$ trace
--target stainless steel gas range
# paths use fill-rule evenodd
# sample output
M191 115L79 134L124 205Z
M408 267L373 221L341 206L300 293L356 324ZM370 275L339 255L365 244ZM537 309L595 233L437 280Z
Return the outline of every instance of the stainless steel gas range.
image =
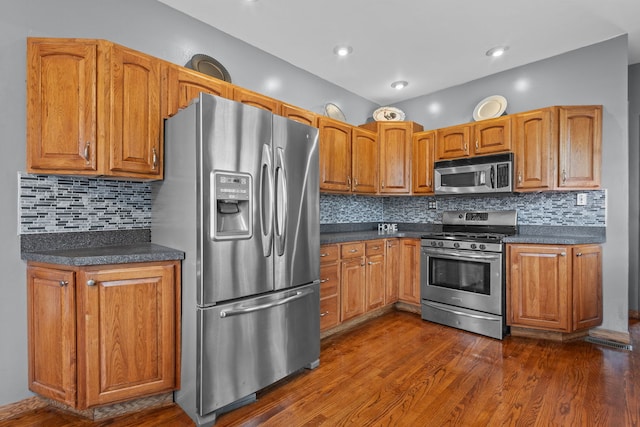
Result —
M517 228L517 211L472 212L468 211L448 211L443 213L443 221L442 232L422 236L421 251L421 307L422 319L500 339L508 333L505 316L505 254L503 240L505 236L516 234Z

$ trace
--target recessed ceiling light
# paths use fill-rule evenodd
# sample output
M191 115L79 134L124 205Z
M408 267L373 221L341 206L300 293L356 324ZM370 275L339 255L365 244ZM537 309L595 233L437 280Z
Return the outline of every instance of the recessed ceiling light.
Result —
M486 53L487 56L496 57L502 56L509 48L508 46L498 46L500 47L495 47L488 50Z
M404 88L408 85L408 82L406 81L396 81L391 84L391 87L397 90L400 90Z
M334 53L339 56L346 56L352 53L354 49L350 46L335 46L333 50Z

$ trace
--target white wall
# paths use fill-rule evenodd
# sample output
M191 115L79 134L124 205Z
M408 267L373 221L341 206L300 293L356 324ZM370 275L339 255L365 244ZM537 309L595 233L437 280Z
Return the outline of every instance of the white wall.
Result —
M602 328L628 333L629 256L629 222L638 223L637 212L630 219L629 202L629 164L634 164L633 170L638 171L638 155L629 160L627 91L628 87L628 70L627 37L622 36L601 43L474 81L398 104L411 119L424 125L427 130L472 121L472 113L476 104L486 96L498 94L505 96L508 101L507 113L515 113L552 105L603 104L602 187L607 190L607 242L603 246L603 294L604 316Z
M0 270L3 274L0 310L0 405L15 402L31 395L27 388L26 282L25 263L20 260L19 241L17 234L17 171L25 169L26 149L25 86L26 36L51 37L103 38L183 66L195 53L203 53L215 57L229 70L234 83L319 113L326 102L334 102L344 110L349 121L354 124L364 123L377 106L344 90L182 14L154 0L55 0L0 0L0 100L0 128L2 132L2 154L0 158L0 192L3 201L0 205Z

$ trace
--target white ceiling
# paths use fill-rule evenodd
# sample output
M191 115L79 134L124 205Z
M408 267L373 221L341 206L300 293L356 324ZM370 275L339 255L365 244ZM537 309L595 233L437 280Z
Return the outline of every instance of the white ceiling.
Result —
M301 0L158 0L271 54L380 105L391 104L460 84L488 75L609 39L627 33L629 37L629 64L640 63L640 0L495 0L473 1L451 0L335 0L308 1ZM503 57L493 58L485 56L486 50L499 45L508 45L509 49ZM337 57L332 50L338 43L353 46L353 53L347 57ZM389 86L396 80L406 80L410 85L399 92ZM214 57L216 52L203 52Z

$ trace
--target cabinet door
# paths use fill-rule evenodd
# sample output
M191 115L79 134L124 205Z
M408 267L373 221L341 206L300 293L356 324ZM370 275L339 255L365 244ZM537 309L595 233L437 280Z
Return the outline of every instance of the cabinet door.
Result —
M554 128L554 110L549 108L515 115L515 139L514 143L515 161L515 188L520 191L534 191L550 189L554 186L553 178L554 172L553 163L555 158L556 142Z
M351 126L342 122L324 117L319 117L319 168L320 190L340 192L349 192L351 188Z
M242 88L236 86L233 89L233 99L239 102L259 108L267 110L275 114L280 115L281 103L277 100L264 95Z
M366 286L366 310L372 310L381 307L385 304L385 262L384 255L374 255L366 258L366 276L365 280Z
M294 106L287 104L281 104L281 115L292 120L314 127L318 127L318 118L316 114L310 111Z
M470 142L472 134L472 125L468 124L439 129L437 130L436 149L436 161L440 160L457 158L462 157L466 157L470 155Z
M216 95L225 98L230 98L232 93L232 88L230 84L226 82L183 67L171 66L169 70L168 99L169 110L167 115L172 116L181 109L187 107L191 101L198 97L201 92Z
M559 167L558 186L563 189L576 188L596 188L600 187L601 167L602 121L602 106L578 106L576 107L559 107Z
M365 313L365 270L364 257L345 260L341 262L341 303L342 305L341 320L345 321Z
M386 239L385 258L385 287L386 291L385 300L385 304L391 304L397 302L399 297L399 286L401 270L401 262L400 239Z
M434 152L436 135L434 131L427 131L417 133L413 135L412 152L412 193L417 194L428 194L434 192L433 185L433 174Z
M420 285L419 281L420 271L420 239L401 239L401 266L399 292L399 300L413 304L420 304Z
M473 150L475 155L482 155L494 153L505 152L511 150L512 135L511 132L511 116L504 117L476 122L474 126L474 138L475 140Z
M323 331L336 326L340 323L340 268L338 260L332 262L324 263L320 263L320 330Z
M602 253L600 245L582 245L573 247L573 329L576 330L588 328L600 325L602 322L603 311L602 300Z
M75 407L76 401L76 317L74 272L30 266L27 271L28 333L28 360L29 390Z
M538 245L520 245L514 244L508 246L507 283L508 307L508 323L512 326L521 326L566 332L570 332L571 324L570 294L569 279L571 275L571 264L567 255L569 248L562 246Z
M378 192L378 142L376 134L373 132L359 128L352 128L352 164L351 168L352 172L352 191L356 193L369 193L374 194Z
M177 329L179 318L176 303L179 299L179 267L177 263L128 265L88 268L81 270L78 276L78 333L79 337L78 358L78 408L84 408L172 390L177 387L176 349L179 344Z
M411 147L412 132L411 129L412 122L404 122L400 123L378 123L378 135L380 155L379 167L380 179L380 193L385 194L410 193L410 171Z
M95 174L98 169L97 154L98 137L97 128L98 104L98 76L97 72L99 51L98 43L94 41L42 39L29 38L27 44L27 166L29 173L62 173Z
M109 130L110 162L109 168L112 175L158 179L162 179L163 174L161 132L163 125L161 110L161 88L162 82L160 61L138 52L114 45L111 54L111 90L112 104Z

